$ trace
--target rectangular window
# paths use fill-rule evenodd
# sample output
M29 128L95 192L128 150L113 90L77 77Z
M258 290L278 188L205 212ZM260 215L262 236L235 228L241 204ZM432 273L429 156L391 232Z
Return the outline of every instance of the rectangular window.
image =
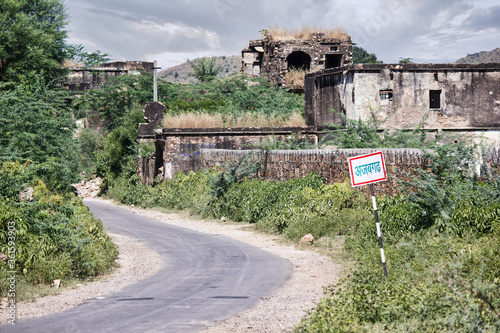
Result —
M381 90L379 94L380 100L380 106L389 105L393 104L392 103L393 97L393 91L391 90Z
M430 109L440 109L441 107L441 90L430 90L429 93L429 101Z
M326 54L325 57L325 68L327 69L341 66L342 58L342 54Z
M392 90L387 90L383 91L380 91L380 100L383 101L392 101L393 95L393 94Z

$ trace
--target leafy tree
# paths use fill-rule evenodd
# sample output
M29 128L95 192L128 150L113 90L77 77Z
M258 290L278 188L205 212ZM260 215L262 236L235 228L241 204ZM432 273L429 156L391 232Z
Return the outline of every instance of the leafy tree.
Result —
M119 121L119 125L110 132L107 136L105 142L104 150L100 152L97 158L98 161L97 170L98 175L105 177L118 177L128 164L135 163L137 155L137 142L138 126L137 124L143 121L143 113L139 106L128 111ZM134 164L134 174L136 165Z
M22 83L18 84L14 90L0 94L0 161L34 162L40 176L53 189L68 190L71 183L78 177L77 147L72 137L73 133L74 123L71 110L66 106L66 100L68 96L66 91L46 88L41 77L30 84Z
M216 57L208 58L204 57L197 60L197 62L191 63L192 68L193 72L192 75L202 82L209 82L215 79L219 72L221 71L222 67L221 65L216 65L215 63Z
M94 52L90 52L86 51L82 45L73 45L71 44L66 46L66 50L67 58L71 59L77 63L82 64L86 67L96 67L106 62L110 61L109 55L98 50Z
M413 63L412 58L410 58L400 57L399 60L400 58L399 63L402 64L408 64Z
M1 0L0 5L0 82L20 82L23 78L30 81L37 75L41 75L46 82L64 75L64 71L61 66L67 55L65 47L65 41L68 32L64 29L67 22L67 17L62 0Z
M151 73L144 73L141 75L123 75L110 78L103 83L98 90L91 89L86 91L81 97L75 100L73 105L77 110L77 118L85 118L90 111L97 111L105 124L106 130L110 131L121 125L125 116L133 109L138 107L140 108L153 99L153 77ZM158 84L158 90L159 100L168 104L170 100L176 99L180 92L174 88L177 85L159 79Z
M357 46L353 46L352 49L352 57L353 63L357 64L360 63L383 63L380 61L378 61L376 55L372 53L371 54L366 51L366 50L362 48Z
M77 141L80 147L80 157L79 159L81 168L85 175L86 176L96 174L97 159L98 153L104 149L104 144L105 138L99 133L91 129L87 128L83 128L78 131L77 136Z
M425 140L427 135L421 126L413 129L400 130L392 129L382 129L385 120L379 120L375 110L371 110L371 117L367 120L359 120L348 119L344 114L339 114L343 119L343 125L334 125L336 131L332 133L333 138L330 143L337 145L337 147L342 149L371 148L425 148L428 144Z

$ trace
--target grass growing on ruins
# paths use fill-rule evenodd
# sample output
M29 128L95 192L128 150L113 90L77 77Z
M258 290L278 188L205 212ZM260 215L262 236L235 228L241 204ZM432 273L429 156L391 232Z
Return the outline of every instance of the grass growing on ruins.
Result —
M290 29L279 27L272 27L264 31L275 40L297 40L312 39L313 35L320 33L323 33L325 38L329 38L336 39L342 41L348 41L350 37L344 28L339 26L332 28L325 29L316 27L304 26L299 29Z
M306 127L305 121L301 114L297 112L295 112L288 116L257 114L250 113L241 115L237 117L224 117L220 114L210 114L194 112L189 112L176 115L172 114L167 114L162 122L163 128L220 128L243 127Z
M304 89L305 83L305 79L306 71L301 69L290 69L285 75L285 79L287 88L290 88L296 90Z

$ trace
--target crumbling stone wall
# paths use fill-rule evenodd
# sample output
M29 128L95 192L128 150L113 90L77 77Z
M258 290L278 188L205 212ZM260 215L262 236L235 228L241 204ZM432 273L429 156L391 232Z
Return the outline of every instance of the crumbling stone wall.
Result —
M306 150L262 151L255 150L249 151L239 151L215 149L201 149L200 154L200 168L220 167L225 163L233 163L240 160L244 155L251 154L248 164L259 162L261 166L257 176L267 179L285 180L304 177L315 171L329 184L343 182L349 179L348 158L378 151L383 152L389 177L389 181L376 184L377 191L382 193L395 193L397 186L395 177L402 179L407 179L409 175L416 175L416 169L426 169L428 162L422 150L416 149L328 149Z
M68 67L70 74L61 82L61 86L68 88L71 91L84 91L88 89L96 89L109 78L122 75L129 74L139 75L141 71L150 72L154 71L154 62L134 61L120 61L118 62L112 62L103 64L98 67L94 67L90 68L86 67Z
M138 171L143 183L152 183L155 177L159 176L163 179L170 179L178 172L188 173L190 171L197 171L201 169L200 154L201 149L222 149L235 150L258 149L261 143L265 141L285 141L297 139L306 140L312 145L317 144L317 134L314 128L208 128L168 129L156 130L160 133L153 133L149 127L149 132L145 130L148 124L141 124L139 131L140 136L139 141L143 144L154 145L156 154L150 157L146 161L139 156ZM154 165L154 172L152 172L152 165Z
M379 151L383 152L389 179L387 182L381 182L376 184L377 191L390 194L396 193L398 185L396 179L409 180L413 176L418 176L418 169L427 169L429 161L422 150L418 149L332 149L298 150L267 151L255 150L246 150L238 151L218 149L201 149L200 154L200 169L220 167L228 163L234 163L250 153L249 163L255 163L259 162L261 166L258 172L257 177L279 181L304 177L315 171L329 184L343 182L349 179L348 158ZM489 171L494 175L500 175L500 147L494 147L487 150L485 157Z
M271 35L267 35L262 39L249 41L249 47L242 50L242 65L241 72L251 75L262 75L278 86L286 86L285 75L291 68L302 68L308 71L316 71L324 69L347 65L352 63L352 42L350 38L342 39L326 38L324 33L315 33L310 39L300 40L275 40Z
M500 146L496 146L498 147L493 147L489 149L486 153L486 160L488 171L493 175L500 175Z

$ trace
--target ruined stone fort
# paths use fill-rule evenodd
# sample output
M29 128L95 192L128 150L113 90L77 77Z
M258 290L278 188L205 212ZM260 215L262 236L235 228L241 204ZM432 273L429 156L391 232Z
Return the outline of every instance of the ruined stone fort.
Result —
M178 171L186 172L220 165L225 161L235 161L242 154L238 151L251 149L273 134L275 140L285 140L293 135L298 135L312 143L317 142L332 124L342 124L345 118L366 120L372 117L385 120L384 126L397 129L415 128L420 126L431 134L443 131L454 131L465 135L482 133L492 146L500 146L500 63L465 64L353 64L351 48L353 44L349 35L344 33L328 34L319 32L310 34L307 38L281 38L265 33L262 39L250 41L248 47L242 50L242 72L249 75L265 77L279 86L287 88L287 74L295 70L305 70L303 89L305 96L305 115L307 127L295 128L203 128L181 129L165 128L158 130L164 109L161 104L151 103L146 106L145 113L149 123L139 127L139 140L155 147L156 154L151 158L139 160L140 175L145 183L151 182L154 177L170 178ZM279 179L304 176L313 170L319 171L328 181L338 181L347 176L346 158L360 152L355 151L331 152L318 150L297 152L258 152L253 158L261 162L264 169L260 171L261 176ZM387 152L396 169L411 170L425 162L416 150L392 150ZM500 161L497 150L493 149L489 159L498 165Z

